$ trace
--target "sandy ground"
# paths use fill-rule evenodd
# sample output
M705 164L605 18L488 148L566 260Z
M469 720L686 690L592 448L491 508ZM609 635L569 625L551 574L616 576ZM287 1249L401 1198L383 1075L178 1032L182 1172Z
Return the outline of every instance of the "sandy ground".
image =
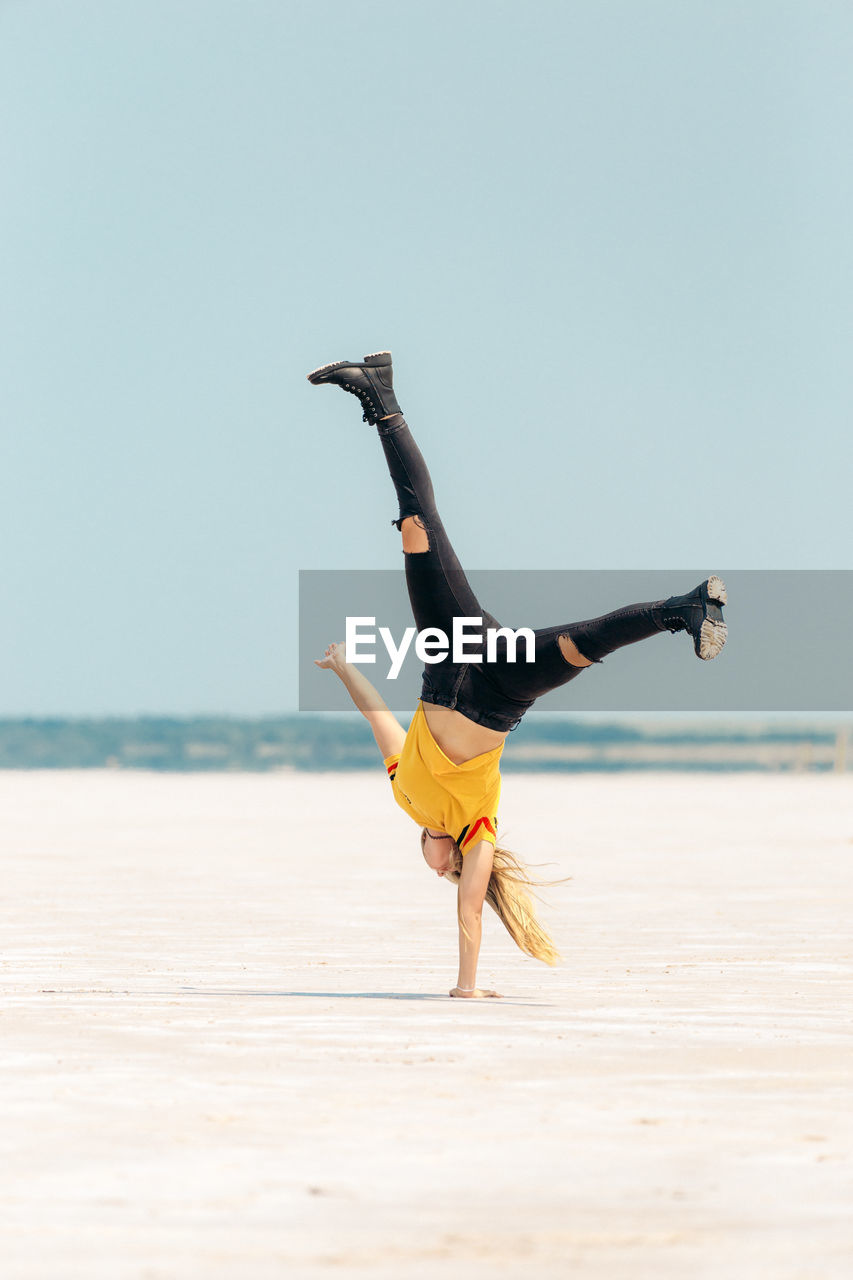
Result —
M853 1276L853 1083L851 957L853 775L509 775L500 817L506 842L573 880L549 892L546 916L566 958L556 971L523 958L489 916L480 978L505 994L501 1001L453 1002L445 996L455 977L454 891L420 864L416 830L391 803L381 771L364 775L164 776L115 772L0 774L3 895L0 1036L0 1259L3 1278L380 1277L742 1278L805 1280Z

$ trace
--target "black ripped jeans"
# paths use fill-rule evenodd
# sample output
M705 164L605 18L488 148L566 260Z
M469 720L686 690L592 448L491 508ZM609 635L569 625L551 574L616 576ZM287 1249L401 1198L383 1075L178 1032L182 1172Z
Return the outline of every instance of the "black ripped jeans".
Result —
M440 661L424 667L421 700L457 710L476 723L501 731L514 729L537 698L577 677L585 668L570 665L563 656L557 639L588 624L567 624L534 631L535 662L527 663L525 638L519 637L514 663L508 660L510 651L505 637L498 637L495 661L486 662L485 630L502 625L480 605L455 554L438 513L431 480L425 461L401 414L378 422L378 431L400 505L400 517L393 522L400 529L405 518L416 515L426 531L430 547L426 552L405 553L405 573L416 629L439 628L451 639L454 617L482 618L482 641L466 638L465 650L483 659L454 663L451 652ZM591 636L589 653L579 646L580 653L594 661L610 648L600 646L597 653Z

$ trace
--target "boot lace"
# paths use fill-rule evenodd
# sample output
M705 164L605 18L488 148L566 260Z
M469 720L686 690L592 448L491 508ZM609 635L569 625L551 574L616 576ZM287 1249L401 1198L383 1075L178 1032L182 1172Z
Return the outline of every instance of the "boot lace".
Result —
M378 420L378 415L369 388L345 381L339 384L347 391L357 396L361 402L363 410L363 421L375 425Z

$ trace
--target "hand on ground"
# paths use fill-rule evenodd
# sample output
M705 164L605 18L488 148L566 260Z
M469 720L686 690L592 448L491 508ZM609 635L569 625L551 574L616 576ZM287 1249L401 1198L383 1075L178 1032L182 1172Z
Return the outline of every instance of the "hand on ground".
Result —
M451 997L468 998L501 998L499 994L493 990L485 990L477 988L473 991L465 991L456 987L448 993Z

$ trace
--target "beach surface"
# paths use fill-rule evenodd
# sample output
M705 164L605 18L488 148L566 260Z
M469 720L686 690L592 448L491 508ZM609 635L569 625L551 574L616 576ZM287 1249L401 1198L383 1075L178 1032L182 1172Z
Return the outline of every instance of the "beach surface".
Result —
M0 1269L8 1280L380 1277L551 1278L850 1280L853 1265L853 774L508 774L500 814L502 839L548 876L572 879L547 891L543 915L565 959L554 971L523 957L488 912L479 981L503 993L500 1001L450 1001L456 970L455 890L424 867L416 829L393 803L382 770L365 774L165 775L116 771L0 773L2 860L0 1050Z

